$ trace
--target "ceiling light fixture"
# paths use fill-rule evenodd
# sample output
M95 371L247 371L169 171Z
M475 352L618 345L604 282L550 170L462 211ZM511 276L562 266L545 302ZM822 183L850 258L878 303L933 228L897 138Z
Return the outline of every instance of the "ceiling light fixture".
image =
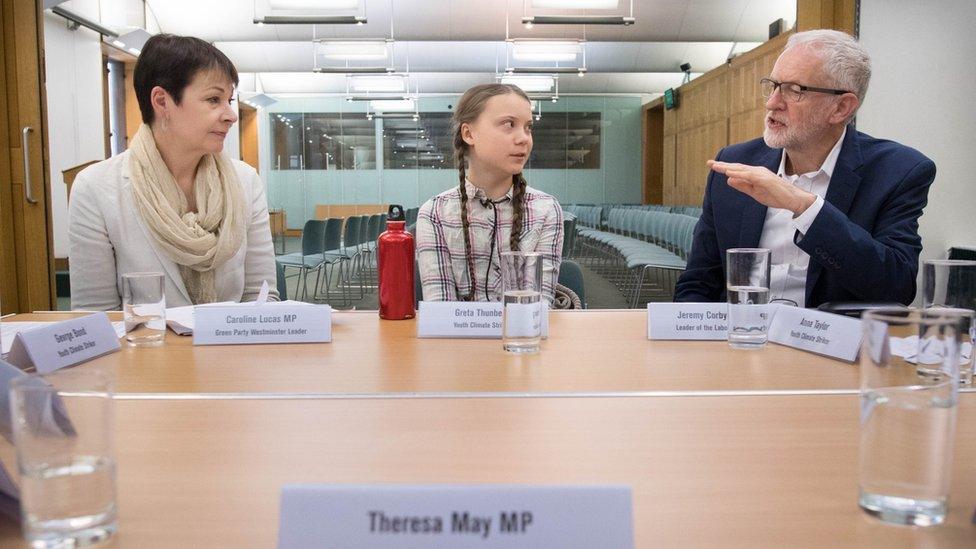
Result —
M347 24L364 25L367 21L365 14L365 0L255 0L253 23L258 24L322 24L326 25L335 24Z
M407 88L406 76L401 75L392 75L388 76L362 76L350 77L350 86L353 91L360 92L405 92Z
M538 41L512 40L512 58L519 61L554 62L565 62L574 61L582 54L582 47L580 41Z
M630 26L635 24L636 19L632 17L616 16L571 16L548 15L544 16L528 16L521 19L528 29L533 25L617 25Z
M526 92L550 92L555 84L555 77L550 75L538 76L526 76L506 75L501 78L501 83L505 84L514 85Z
M327 59L346 60L376 60L387 59L390 53L389 49L393 40L375 41L335 41L319 40L315 44L316 55Z
M634 25L636 21L634 17L634 0L630 0L629 16L617 15L528 15L525 10L527 2L523 1L523 12L522 23L528 28L535 24L564 25L623 25L627 26ZM590 9L605 10L616 9L619 4L618 0L531 0L532 8L553 9L569 9L573 10Z
M385 113L390 112L405 112L414 111L416 106L414 99L401 99L399 100L374 100L370 101L370 106L373 110Z
M620 0L531 0L532 8L553 9L617 9Z

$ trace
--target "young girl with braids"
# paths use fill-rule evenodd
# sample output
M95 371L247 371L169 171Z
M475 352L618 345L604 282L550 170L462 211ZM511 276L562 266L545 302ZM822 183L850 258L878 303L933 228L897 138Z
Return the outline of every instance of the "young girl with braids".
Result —
M543 259L543 296L552 304L560 266L563 237L562 209L554 197L527 186L522 171L533 146L531 101L516 85L486 84L473 87L464 94L455 108L452 120L453 145L459 173L459 185L428 200L419 210L416 229L419 269L424 301L501 301L500 253L504 251L541 252Z

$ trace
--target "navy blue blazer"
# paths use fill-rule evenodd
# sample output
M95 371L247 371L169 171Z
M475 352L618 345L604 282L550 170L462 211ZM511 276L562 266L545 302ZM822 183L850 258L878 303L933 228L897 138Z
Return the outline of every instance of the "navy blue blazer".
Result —
M891 141L875 139L849 126L826 193L824 205L806 235L794 234L794 243L811 257L806 282L805 305L812 308L829 301L895 301L907 304L914 300L921 241L918 231L918 221L927 202L927 192L936 175L936 165L918 151ZM686 270L679 278L675 290L674 300L712 302L725 300L725 251L730 248L758 246L768 208L728 185L726 176L713 171L709 174L703 202L703 213L694 230L694 239ZM782 150L769 148L761 138L723 148L715 158L721 161L763 166L776 173L781 160Z

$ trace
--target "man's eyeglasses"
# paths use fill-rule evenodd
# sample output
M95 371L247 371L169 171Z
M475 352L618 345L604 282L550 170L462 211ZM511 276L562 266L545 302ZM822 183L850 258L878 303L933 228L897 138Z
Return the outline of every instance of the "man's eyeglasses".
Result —
M788 100L794 102L798 102L802 99L804 92L814 92L835 95L841 95L847 93L854 93L844 90L822 88L802 85L794 82L779 82L769 78L761 78L760 83L761 93L764 98L769 98L775 90L779 89L783 97Z

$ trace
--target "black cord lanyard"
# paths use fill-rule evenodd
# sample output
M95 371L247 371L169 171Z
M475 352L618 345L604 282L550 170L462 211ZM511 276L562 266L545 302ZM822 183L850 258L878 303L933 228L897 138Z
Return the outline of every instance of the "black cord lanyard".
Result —
M497 200L487 200L479 199L483 207L492 209L493 214L493 218L489 258L488 264L486 269L485 284L485 291L486 301L490 301L489 288L489 277L495 251L498 227L497 222L497 210L496 206L501 203L508 201L510 199L507 197Z

